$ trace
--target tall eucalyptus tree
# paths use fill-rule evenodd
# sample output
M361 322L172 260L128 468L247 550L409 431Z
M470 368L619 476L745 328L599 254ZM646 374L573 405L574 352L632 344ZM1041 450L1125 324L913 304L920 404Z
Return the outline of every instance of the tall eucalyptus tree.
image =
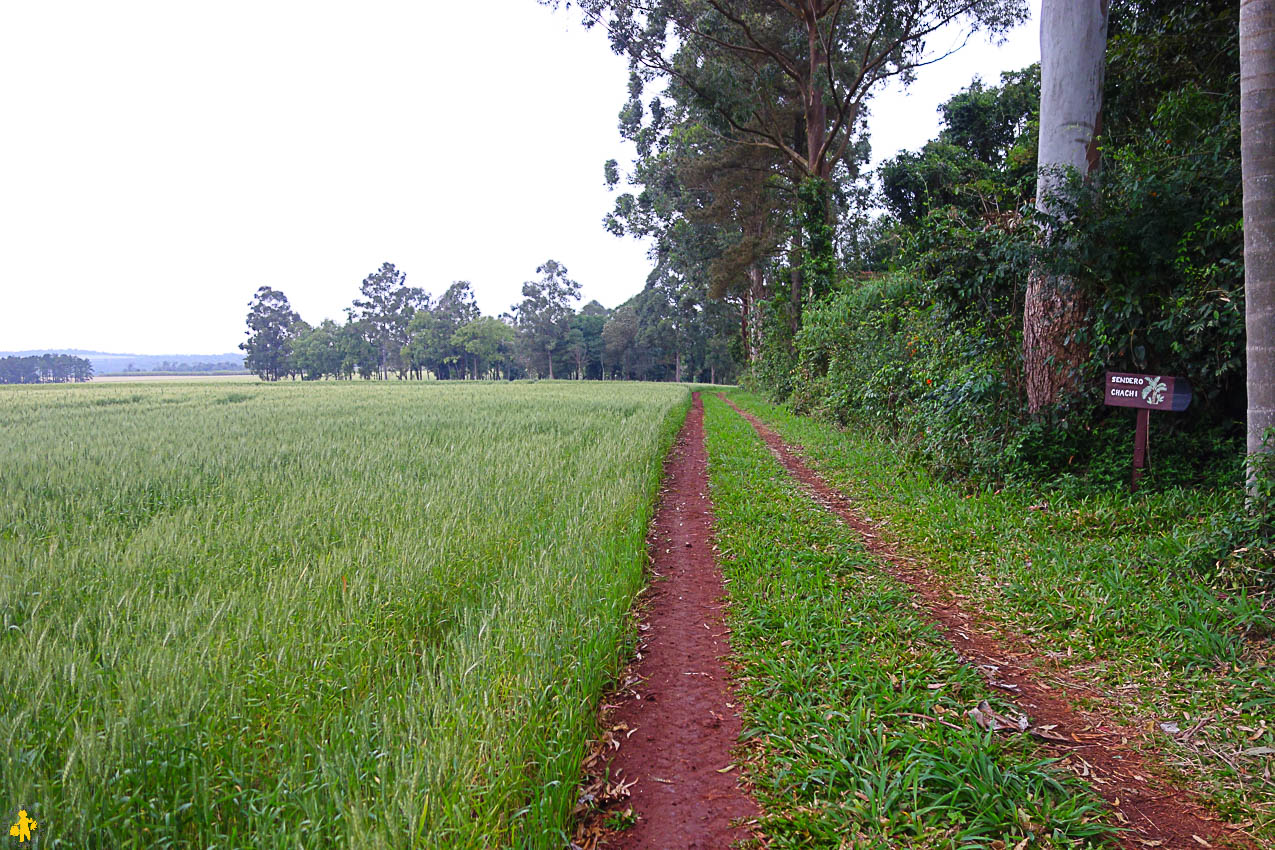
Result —
M1247 420L1247 448L1251 457L1262 451L1264 434L1275 425L1275 239L1275 0L1241 0L1239 29L1241 78L1240 87L1241 153L1242 158L1248 415ZM1250 467L1250 488L1254 480Z
M262 286L255 293L249 305L247 339L238 346L245 352L245 368L257 374L262 380L275 381L288 375L294 329L300 324L300 317L292 308L285 294L268 286Z
M408 343L408 326L417 309L427 297L423 290L406 286L406 274L400 271L391 263L383 263L379 269L366 277L359 288L363 298L354 300L352 308L348 308L351 322L359 321L366 327L370 341L376 346L378 353L377 372L382 379L387 378L391 368L403 375L407 371L401 355L402 348Z
M1108 20L1108 0L1044 0L1041 12L1041 92L1038 161L1037 209L1049 218L1065 217L1067 206L1062 199L1078 174L1085 184L1097 173L1100 161L1098 146ZM1078 282L1072 277L1040 269L1030 277L1024 304L1024 372L1029 412L1036 413L1057 403L1064 392L1075 387L1077 372L1087 353L1080 336L1086 314L1086 304Z
M554 379L553 364L555 356L564 346L570 329L569 320L573 313L571 303L580 298L581 284L568 277L567 267L550 258L535 270L541 275L541 280L525 282L522 287L523 301L512 307L516 326L530 355L528 365L550 379Z
M671 272L708 281L709 298L736 301L742 306L741 338L745 351L756 348L748 340L760 340L758 301L770 296L767 275L769 260L786 246L789 215L785 204L792 200L792 180L784 161L772 150L736 143L708 130L690 106L675 102L668 108L661 97L653 98L648 111L640 100L641 80L635 76L630 87L630 100L621 113L621 135L634 143L639 154L627 182L640 189L637 195L626 192L617 198L614 210L603 221L608 230L617 235L635 235L651 239L651 257L657 264L654 276ZM613 159L606 164L606 181L613 189L621 179L617 162Z
M615 52L628 57L632 68L644 79L666 78L672 96L699 111L710 130L736 143L766 148L788 160L801 187L803 264L817 279L830 277L833 263L832 225L837 217L830 190L832 181L856 174L868 99L886 81L894 77L909 83L918 67L937 61L951 50L933 49L930 38L948 25L959 24L965 35L981 30L1001 32L1025 18L1025 0L898 0L888 3L858 3L841 0L576 0L587 25L605 28ZM803 287L795 277L793 293L797 310ZM817 290L827 280L806 281ZM540 0L556 7L562 0Z

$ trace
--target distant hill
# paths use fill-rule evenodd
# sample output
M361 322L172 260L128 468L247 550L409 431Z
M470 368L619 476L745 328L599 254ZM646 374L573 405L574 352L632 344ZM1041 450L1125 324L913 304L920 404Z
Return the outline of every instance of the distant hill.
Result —
M213 371L243 371L243 353L205 354L163 354L157 355L143 354L113 353L76 349L39 349L21 351L0 351L0 356L36 356L46 354L67 354L85 358L92 362L95 374L101 375L134 372L205 373Z

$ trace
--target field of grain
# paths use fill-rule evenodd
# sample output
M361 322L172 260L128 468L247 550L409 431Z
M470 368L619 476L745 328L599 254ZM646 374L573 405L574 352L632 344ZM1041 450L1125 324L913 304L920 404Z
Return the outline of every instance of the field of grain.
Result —
M626 609L641 583L645 532L664 454L689 400L684 387L628 384L440 385L359 382L310 385L133 384L0 388L0 749L0 801L30 811L43 847L402 847L561 846L582 751L600 690L615 661Z

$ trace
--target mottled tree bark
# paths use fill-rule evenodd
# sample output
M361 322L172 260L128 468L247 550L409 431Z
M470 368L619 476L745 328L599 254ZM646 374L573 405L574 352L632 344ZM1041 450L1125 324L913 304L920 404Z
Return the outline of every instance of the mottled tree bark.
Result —
M745 330L745 349L751 362L756 360L759 356L762 336L762 318L758 305L770 296L765 283L764 272L760 264L754 264L748 271L750 283L747 299L748 308L747 312L748 324Z
M1239 30L1241 75L1240 94L1246 317L1246 348L1248 405L1247 428L1247 449L1251 456L1261 451L1263 434L1275 425L1275 369L1271 363L1275 352L1275 161L1275 0L1241 0ZM1250 465L1250 491L1255 485Z
M1099 130L1108 18L1108 0L1043 0L1041 15L1041 102L1037 208L1048 215L1061 215L1058 194L1075 171L1090 180L1098 168L1097 138ZM1078 337L1088 309L1076 280L1039 269L1029 279L1024 308L1024 375L1029 412L1035 414L1056 404L1064 393L1075 388L1078 371L1088 352Z
M821 13L819 4L811 0L801 4L801 17L807 31L808 69L808 88L803 92L806 127L806 155L813 176L828 179L834 164L827 151L827 105L824 98L825 94L824 75L828 57L819 28ZM848 128L845 135L851 135Z

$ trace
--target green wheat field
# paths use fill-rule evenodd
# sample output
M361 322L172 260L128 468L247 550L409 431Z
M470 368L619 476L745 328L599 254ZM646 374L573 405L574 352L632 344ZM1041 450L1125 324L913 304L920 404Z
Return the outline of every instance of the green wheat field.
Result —
M648 384L130 384L0 389L0 800L38 820L35 847L407 847L560 846L599 692L616 665L627 610L642 581L645 533L665 453L690 401L686 387Z

